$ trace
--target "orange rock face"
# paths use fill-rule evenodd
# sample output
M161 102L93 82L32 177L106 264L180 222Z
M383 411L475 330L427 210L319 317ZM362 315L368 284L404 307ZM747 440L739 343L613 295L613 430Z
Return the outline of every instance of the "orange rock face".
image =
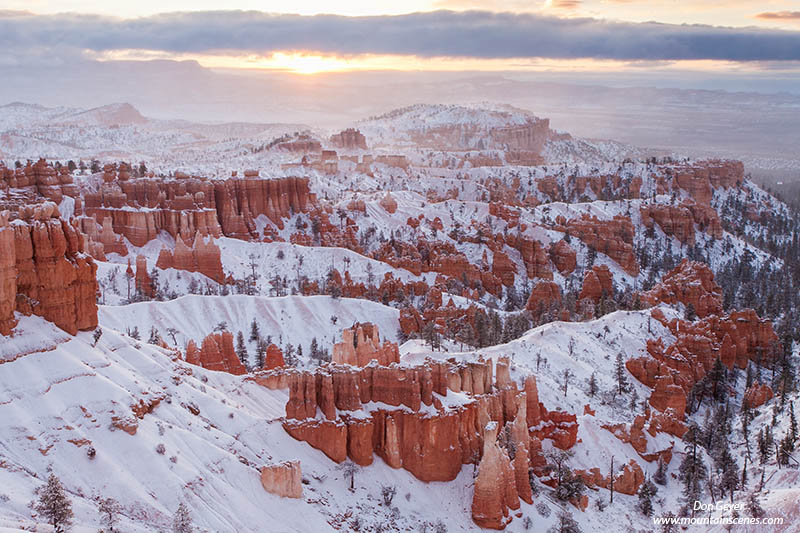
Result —
M16 305L17 281L16 258L14 253L2 253L0 257L0 334L7 336L16 325L16 320L14 316ZM0 217L0 249L13 252L15 250L13 229L8 224L9 212L1 212Z
M289 399L286 406L287 419L285 427L290 434L343 461L346 454L360 465L371 464L373 452L393 467L406 469L423 481L446 481L454 479L464 463L474 463L482 455L481 427L491 420L512 424L511 431L519 449L528 448L527 411L528 402L524 394L520 394L498 361L498 389L493 388L491 365L481 361L460 363L427 360L425 364L414 367L370 365L360 369L348 366L327 365L318 368L315 373L295 372L289 376ZM528 495L521 483L527 479L528 459L517 458L508 474L512 485L520 484L520 493L527 502ZM471 401L444 409L433 393L446 395L448 390L469 394ZM543 433L556 436L565 426L549 415ZM381 405L379 409L370 408L366 417L361 409L369 404ZM316 415L320 408L326 423ZM347 449L345 454L338 453L341 448Z
M771 399L774 394L772 390L768 385L756 383L745 391L744 401L749 408L755 408L759 407Z
M373 360L377 361L379 365L384 366L394 363L399 362L399 350L397 344L386 341L381 344L377 326L370 323L357 324L351 328L343 330L343 340L333 346L332 362L339 364L345 364L364 367Z
M366 138L358 129L349 128L331 136L330 141L335 147L348 150L359 149L366 150L367 148Z
M162 269L172 268L200 273L219 283L223 282L225 278L221 261L221 251L211 237L208 241L198 232L195 236L191 249L187 246L180 234L176 241L174 252L164 248L160 251L156 266Z
M567 276L575 270L576 266L576 252L565 240L560 240L550 247L550 256L553 263L562 275Z
M186 349L186 361L191 364L201 366L210 370L222 371L237 375L241 375L246 373L246 369L236 354L234 349L232 332L224 331L220 333L213 333L207 336L203 341L199 351L193 341L189 342Z
M144 178L123 180L121 171L116 175L113 167L106 172L108 178L98 193L85 194L86 213L100 222L107 218L111 220L114 233L124 236L135 246L142 246L157 236L159 231L165 231L177 239L179 235L190 236L197 234L218 237L222 235L249 239L256 235L255 217L263 214L278 227L283 228L282 220L297 212L305 212L312 201L307 178L262 179L247 172L243 178L233 178L223 181L215 181L178 175L169 179Z
M579 299L589 299L596 303L600 301L603 296L609 297L613 296L613 277L609 269L606 265L595 265L591 270L587 271L584 277L582 288Z
M388 213L392 214L396 212L397 208L397 202L391 194L387 192L385 196L381 199L380 204Z
M686 191L698 204L709 205L712 195L712 187L739 187L744 181L744 168L742 163L738 161L728 161L711 160L695 162L668 170L674 176L674 185Z
M505 286L510 286L514 284L516 270L516 266L511 260L508 255L500 251L495 251L493 258L492 269L493 274L499 278Z
M642 294L642 301L649 305L655 305L660 302L673 305L679 302L685 305L692 304L699 319L712 314L718 314L722 312L722 290L715 282L711 269L705 264L684 259L680 264L662 278L661 282L651 290Z
M295 498L302 498L302 477L299 460L272 465L267 465L262 467L260 477L263 488L268 492L282 497Z
M602 221L584 214L580 219L576 218L567 221L567 229L571 235L580 238L585 244L606 255L619 264L621 268L631 275L635 276L639 275L639 266L633 250L633 240L635 232L631 220L627 217L616 215L613 219Z
M270 344L267 348L266 355L264 363L264 370L271 370L277 368L281 368L285 366L285 363L282 351L279 347L274 344Z
M58 218L58 208L52 203L46 203L29 210L30 219L26 222L9 222L8 213L0 214L0 243L6 245L0 265L0 333L9 334L14 325L13 310L26 315L35 314L48 320L73 336L79 330L94 329L97 325L97 311L96 298L97 286L95 262L84 252L85 237L70 224Z
M753 309L738 310L722 316L721 291L714 281L710 269L705 265L685 260L671 272L652 290L644 294L643 300L651 304L660 302L692 304L701 318L693 322L677 319L669 321L659 309L652 310L652 316L668 328L677 341L667 347L661 338L647 343L648 356L629 359L625 365L635 378L654 390L649 399L650 405L667 414L677 422L683 420L689 393L694 385L708 373L718 359L728 368L746 368L749 361L770 361L774 356L777 337L769 321L760 319ZM765 401L770 393L760 386L746 392L753 401ZM679 433L681 427L673 425ZM670 425L662 420L661 425Z
M499 426L496 422L489 422L484 431L484 444L482 457L479 468L478 476L475 481L472 508L472 519L480 527L499 530L504 529L511 520L509 513L509 508L515 509L519 507L515 481L510 475L512 470L508 456L496 443Z
M136 259L135 282L136 289L148 297L153 297L153 290L152 281L148 273L146 256L141 255L137 255Z
M694 245L695 241L695 235L694 222L691 211L687 208L683 206L663 205L643 205L640 209L643 224L648 228L652 228L656 222L665 234L675 236L680 242L685 244Z
M551 281L539 281L533 288L527 303L526 308L533 313L540 313L548 310L554 306L559 308L561 304L561 289L559 285Z

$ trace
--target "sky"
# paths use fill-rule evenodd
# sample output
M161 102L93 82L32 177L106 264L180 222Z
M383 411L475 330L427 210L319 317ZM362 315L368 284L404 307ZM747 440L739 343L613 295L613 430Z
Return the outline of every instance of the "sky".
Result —
M197 0L116 2L105 0L0 0L0 67L68 62L163 59L192 60L211 68L279 70L303 74L355 70L505 71L596 72L678 69L687 72L800 73L800 0L501 0L406 0L402 2L296 0L290 3L248 0Z

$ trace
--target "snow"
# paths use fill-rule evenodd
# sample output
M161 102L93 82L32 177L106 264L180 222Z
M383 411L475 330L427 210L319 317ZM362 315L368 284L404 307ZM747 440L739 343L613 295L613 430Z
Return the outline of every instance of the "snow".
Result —
M122 331L138 329L143 340L149 338L151 327L155 329L167 343L183 350L190 339L199 345L218 323L225 322L229 330L236 334L239 330L248 338L252 321L257 320L262 337L271 336L273 342L282 347L289 343L301 347L307 355L312 339L316 338L321 347L329 347L341 340L341 332L356 322L372 322L378 326L381 338L396 342L397 338L399 310L366 300L320 296L304 297L300 296L268 297L240 295L218 296L187 295L174 300L162 302L150 301L121 306L99 306L99 321L102 326ZM174 342L169 332L170 328L176 330Z

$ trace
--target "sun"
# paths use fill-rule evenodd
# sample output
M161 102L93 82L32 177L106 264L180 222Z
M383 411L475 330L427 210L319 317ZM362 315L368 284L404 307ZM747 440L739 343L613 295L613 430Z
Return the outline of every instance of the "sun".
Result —
M348 60L340 57L316 55L303 53L288 53L276 52L270 57L264 58L261 62L265 68L277 70L282 70L299 74L306 74L310 75L325 72L332 72L352 70L357 67Z

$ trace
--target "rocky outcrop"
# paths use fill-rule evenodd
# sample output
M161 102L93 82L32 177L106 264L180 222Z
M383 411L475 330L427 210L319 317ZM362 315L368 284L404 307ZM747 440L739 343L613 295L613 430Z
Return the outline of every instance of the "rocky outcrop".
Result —
M147 265L147 258L141 254L136 256L135 269L135 287L137 292L150 298L154 297L154 290L151 277L148 272Z
M576 269L576 252L565 240L560 240L550 246L550 257L557 270L564 276L571 274Z
M343 330L342 335L343 340L333 346L332 361L337 364L345 364L362 367L368 365L372 360L376 360L380 366L384 366L399 362L399 350L397 344L385 341L381 344L377 325L369 323L356 323L351 328Z
M503 284L508 287L514 284L516 270L516 266L506 253L498 250L494 252L492 263L492 272L496 277L500 279Z
M82 206L78 188L73 182L72 175L69 168L58 163L54 166L49 164L43 159L39 159L35 164L30 161L24 166L13 170L6 167L4 163L0 162L0 190L7 189L15 189L14 195L19 201L14 205L4 205L3 209L10 208L16 211L18 207L39 205L47 201L51 201L57 204L61 203L65 196L73 197L74 201L74 214L79 215L82 211Z
M302 475L299 461L288 461L278 464L266 465L261 468L260 480L263 487L267 492L283 497L292 498L302 498Z
M698 204L709 205L712 195L712 188L719 187L740 187L744 180L744 168L742 163L738 161L718 160L699 161L666 169L668 174L673 176L675 186L686 191Z
M757 408L764 404L772 398L774 394L770 386L764 384L756 383L747 389L744 396L744 401L748 408Z
M557 308L561 306L561 289L559 285L552 281L539 281L533 288L526 304L526 309L537 315L539 315L555 307Z
M365 150L367 149L366 138L359 130L352 128L348 128L330 137L330 142L336 147L341 149L350 150L360 149Z
M9 224L9 212L0 212L0 250L6 251L0 255L0 334L9 335L17 323L14 314L16 307L17 281L17 272L15 250L15 235L13 229Z
M504 528L512 519L509 515L509 509L519 509L519 502L517 497L515 480L511 474L512 470L508 456L496 443L498 432L500 428L497 422L492 421L487 424L484 430L484 443L482 456L477 477L475 481L472 505L472 519L480 527L499 530Z
M306 212L312 202L309 187L308 178L298 178L294 177L275 179L262 179L255 177L246 177L242 179L232 178L225 181L214 182L214 190L217 214L223 232L226 236L249 239L256 233L255 217L264 215L279 228L283 229L282 219L288 218L294 213Z
M525 265L528 278L542 278L548 280L553 280L553 275L550 261L546 250L544 246L540 241L526 237L521 234L512 234L507 237L506 244L518 250Z
M654 223L657 223L665 234L671 236L675 236L682 244L694 245L695 241L695 233L694 222L691 211L684 206L664 205L653 204L655 205L642 205L640 210L642 222L646 228L654 228Z
M727 315L713 314L721 312L720 291L708 266L684 260L677 268L668 274L657 287L645 294L644 300L651 303L662 301L692 304L701 318L693 322L677 319L668 321L660 309L652 310L652 317L665 325L676 339L669 347L660 339L647 341L648 356L629 359L625 365L635 378L654 390L648 401L653 407L680 420L684 417L688 396L694 385L705 377L717 360L730 369L736 368L745 369L749 361L758 361L768 365L775 355L777 337L769 321L760 319L753 309L732 312Z
M379 203L384 210L389 213L392 214L396 212L398 206L397 202L391 194L388 191L384 196Z
M9 213L0 214L0 240L5 246L0 265L0 331L8 335L15 324L13 310L26 315L35 314L53 322L56 326L73 335L79 330L94 329L97 325L96 293L98 289L95 262L85 253L84 244L86 240L71 224L59 218L58 207L50 201L22 212L28 219L9 222Z
M270 370L284 367L285 363L282 350L276 344L270 344L267 348L264 363L264 370Z
M185 358L188 363L200 366L210 370L226 372L237 375L246 374L246 369L235 353L232 333L225 331L208 335L203 341L199 350L194 342L190 340L187 345Z
M651 290L641 294L642 301L650 306L658 303L692 305L699 319L714 314L722 313L722 289L715 283L713 273L709 267L703 263L683 259L680 264L664 276L660 282Z
M218 237L223 235L249 239L256 236L255 218L262 214L279 228L283 227L282 219L287 218L293 213L304 212L313 199L308 190L308 178L261 179L256 172L245 172L245 176L215 181L178 174L171 178L122 179L122 172L112 167L106 169L105 182L97 193L85 193L86 213L100 223L107 218L111 221L113 232L123 236L136 246L142 246L164 231L176 239L181 235L186 239L197 235Z
M567 221L566 226L567 230L571 236L576 236L583 241L586 245L607 256L619 264L624 271L633 276L639 276L639 266L633 249L634 227L630 219L620 215L616 215L610 220L600 220L596 217L583 214L582 218L577 218Z
M597 304L603 297L609 298L613 296L613 277L607 265L595 265L585 274L579 299L588 299Z
M639 488L645 479L644 473L641 467L635 460L631 459L628 463L624 464L620 470L614 475L614 491L622 494L631 495L637 494ZM610 489L611 483L611 477L607 475L603 475L599 468L593 468L588 471L582 470L575 472L582 477L586 485L591 488L598 487L606 489Z
M225 277L221 261L221 250L211 237L207 240L198 232L195 236L191 247L184 244L184 240L180 234L175 243L174 251L164 248L160 251L156 265L160 269L174 268L180 270L200 273L219 283L224 283Z

